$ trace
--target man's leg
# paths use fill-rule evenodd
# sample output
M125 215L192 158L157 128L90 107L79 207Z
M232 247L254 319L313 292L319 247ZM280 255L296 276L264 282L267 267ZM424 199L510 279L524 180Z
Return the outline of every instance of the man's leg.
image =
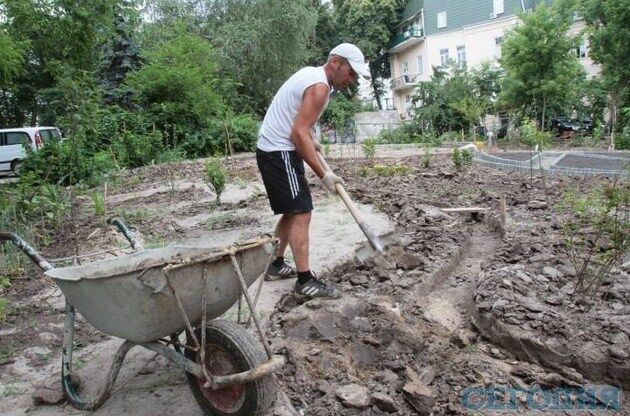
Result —
M290 229L288 236L288 241L292 251L298 273L306 272L310 270L309 261L309 229L311 217L311 212L306 212L308 213L295 214L291 216Z
M316 279L315 275L311 272L309 262L309 231L311 216L311 212L294 215L291 220L291 227L289 235L289 244L293 253L296 265L298 278L295 288L296 293L312 298L336 298L340 297L339 291L334 288L322 283Z
M277 224L275 232L275 236L279 239L279 242L276 249L276 257L283 257L289 242L289 236L291 225L291 216L287 214L283 214Z

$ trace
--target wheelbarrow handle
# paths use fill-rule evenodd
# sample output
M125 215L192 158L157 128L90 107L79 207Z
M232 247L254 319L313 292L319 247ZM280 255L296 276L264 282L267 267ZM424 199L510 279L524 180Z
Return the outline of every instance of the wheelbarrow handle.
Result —
M131 230L126 224L122 218L118 217L113 217L107 220L108 224L116 226L129 242L131 244L133 251L139 251L144 249L142 245L135 235Z
M366 221L360 213L357 207L350 197L342 184L336 182L335 189L345 204L355 221L366 237L374 250L381 254L384 252L384 246L380 239ZM320 162L327 171L333 172L330 166L318 150L317 154Z
M14 245L25 253L38 267L44 271L48 271L53 269L54 267L46 260L32 247L21 238L21 237L14 233L0 231L0 242L11 241Z

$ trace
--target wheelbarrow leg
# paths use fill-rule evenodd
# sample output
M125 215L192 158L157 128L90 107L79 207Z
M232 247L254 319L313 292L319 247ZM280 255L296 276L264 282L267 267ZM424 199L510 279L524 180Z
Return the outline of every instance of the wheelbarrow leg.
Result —
M77 391L77 387L71 378L74 331L75 311L73 306L66 300L66 313L63 344L62 367L62 386L69 402L77 409L89 411L95 410L102 406L109 396L111 392L123 363L125 357L131 348L138 345L130 341L125 341L118 349L113 359L107 379L95 399L88 401L80 397Z

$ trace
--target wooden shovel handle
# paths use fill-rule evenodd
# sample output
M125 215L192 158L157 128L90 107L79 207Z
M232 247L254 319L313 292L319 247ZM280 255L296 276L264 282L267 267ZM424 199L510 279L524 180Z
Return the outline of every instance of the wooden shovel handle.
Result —
M382 254L385 248L380 240L360 213L357 207L348 194L344 187L341 183L335 183L335 189L343 201L356 222L363 232L374 249ZM320 162L326 171L333 172L330 166L318 150L317 154Z

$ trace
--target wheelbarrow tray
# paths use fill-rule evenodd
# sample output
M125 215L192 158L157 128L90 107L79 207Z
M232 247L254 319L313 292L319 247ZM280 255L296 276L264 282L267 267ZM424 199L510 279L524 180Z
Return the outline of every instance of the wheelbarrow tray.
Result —
M179 333L187 327L177 305L176 293L190 321L195 324L201 321L203 288L206 287L207 318L212 319L220 316L236 302L241 292L238 275L225 249L178 246L170 246L162 248L145 250L121 257L92 262L85 265L53 269L46 272L57 284L67 299L93 327L106 334L139 343L157 340L168 335ZM248 287L263 274L273 248L271 244L243 244L230 247L234 253Z

